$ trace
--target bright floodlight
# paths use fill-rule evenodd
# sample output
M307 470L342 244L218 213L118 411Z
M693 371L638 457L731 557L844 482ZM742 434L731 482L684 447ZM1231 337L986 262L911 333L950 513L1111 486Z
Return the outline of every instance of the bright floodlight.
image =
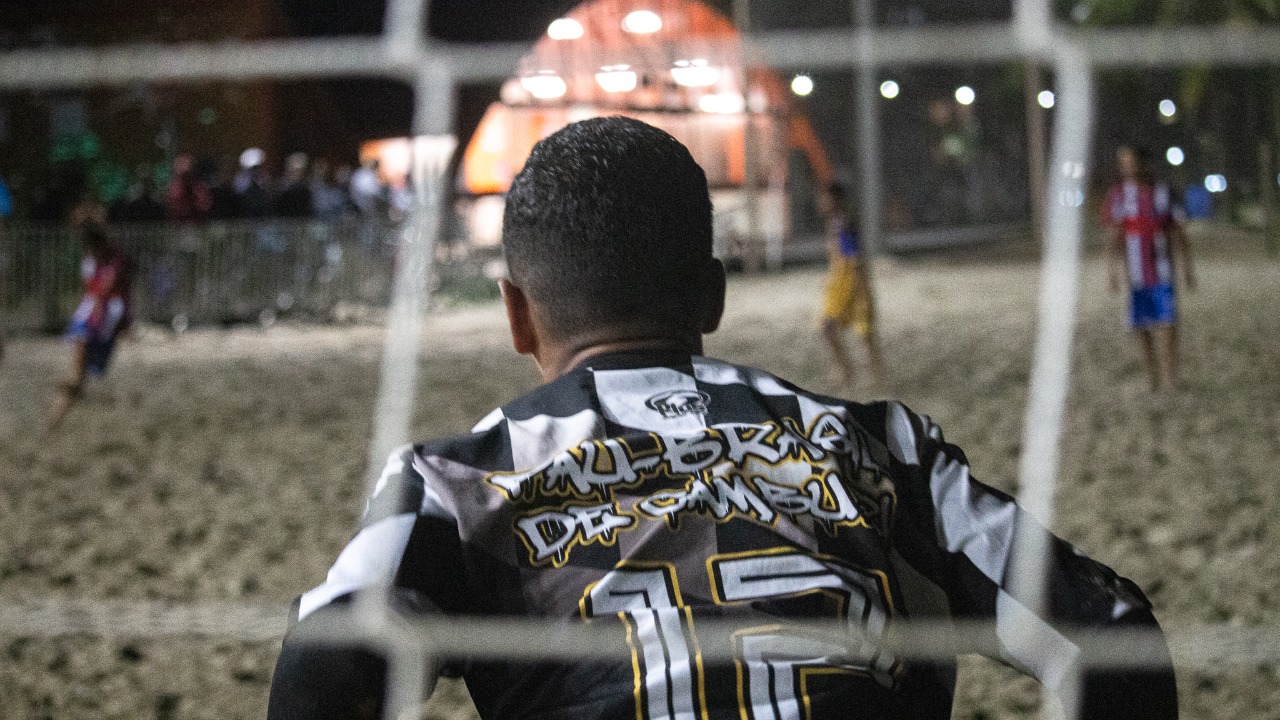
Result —
M793 93L799 96L807 96L814 90L814 83L811 77L801 74L794 77L790 86Z
M1054 92L1050 90L1043 90L1038 94L1037 99L1039 105L1045 109L1050 109L1054 107L1056 103L1056 96Z
M595 74L596 82L604 91L612 93L633 91L637 84L637 75L628 65L624 65L605 66L601 68L601 72Z
M661 17L652 11L646 10L635 10L624 17L622 27L625 31L636 34L650 34L659 31L663 26Z
M1227 181L1224 175L1220 174L1211 174L1205 177L1204 186L1209 192L1216 193L1224 192L1227 188Z
M1185 153L1180 147L1172 146L1167 149L1166 154L1167 161L1170 165L1177 166L1182 165L1185 160Z
M704 59L695 59L693 60L677 60L670 72L674 81L679 85L687 87L704 87L712 85L719 79L720 69L708 66L708 61Z
M745 108L745 99L739 93L726 92L722 93L704 95L699 100L699 109L704 112L723 114L734 114L743 112Z
M567 85L562 78L554 74L538 74L525 77L521 79L521 84L533 97L544 100L557 98L563 96L567 90Z
M895 80L884 80L880 86L880 92L883 97L887 99L894 99L900 94L900 86Z
M581 38L584 34L584 29L580 23L576 20L571 18L560 18L553 21L548 27L547 34L552 40L571 40Z
M518 79L509 79L501 85L500 96L501 101L508 105L517 105L527 99L527 91L523 88L523 84Z
M956 89L955 94L956 101L962 105L970 105L976 100L976 93L971 87L966 85Z
M239 160L241 167L247 169L255 167L262 164L265 158L265 152L261 149L254 146L243 151L240 156Z
M1170 99L1162 99L1158 105L1158 109L1161 115L1167 118L1172 118L1177 112L1177 107L1175 102Z

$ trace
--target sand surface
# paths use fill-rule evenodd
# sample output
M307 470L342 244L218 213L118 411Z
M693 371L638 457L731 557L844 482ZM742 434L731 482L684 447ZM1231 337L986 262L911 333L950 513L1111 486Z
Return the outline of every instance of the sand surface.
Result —
M378 326L277 327L194 331L179 337L144 329L54 436L38 432L57 380L65 371L65 349L54 339L13 339L0 373L0 609L58 600L234 604L284 616L291 598L317 583L355 528L362 493L383 332ZM1280 263L1264 259L1255 238L1200 232L1200 290L1183 298L1184 377L1180 388L1155 396L1148 390L1134 342L1125 331L1123 297L1107 293L1100 262L1094 257L1085 266L1055 531L1143 586L1171 631L1208 623L1280 629L1280 307ZM1038 265L1007 248L883 262L875 274L890 387L840 389L834 381L813 323L823 274L817 269L733 280L724 328L709 341L708 354L768 369L813 389L864 398L889 393L933 417L968 454L979 479L1013 491L1029 371ZM279 640L250 641L188 636L136 637L115 633L44 638L5 627L0 633L0 718L253 718L262 716ZM500 307L490 305L435 312L427 324L413 434L421 438L463 432L493 407L536 385L533 369L509 350ZM1252 662L1198 669L1176 656L1184 718L1280 718L1280 667ZM1039 702L1037 684L986 661L964 661L956 718L1031 718ZM445 683L426 711L430 717L468 718L465 689Z

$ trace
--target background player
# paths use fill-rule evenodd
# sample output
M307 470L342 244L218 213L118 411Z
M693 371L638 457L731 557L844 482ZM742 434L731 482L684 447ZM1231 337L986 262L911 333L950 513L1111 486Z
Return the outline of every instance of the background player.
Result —
M1037 622L1034 642L1011 632L1034 615L1007 583L1016 527L1044 533L1004 495L971 479L965 456L927 419L896 403L856 404L807 392L762 371L701 357L701 335L716 330L725 304L725 271L712 255L711 206L704 174L678 140L636 120L606 117L570 125L538 143L508 194L503 233L511 279L500 283L515 350L532 357L547 384L491 413L468 435L395 451L368 504L363 527L338 558L325 583L301 596L294 610L301 626L354 621L337 610L362 589L390 584L405 610L597 623L632 649L632 662L472 662L443 657L438 672L464 675L482 718L676 719L711 718L950 718L955 666L894 657L882 643L897 619L989 619L998 638L1019 637L1000 656L1052 684L1083 650L1068 638L1075 627L1158 627L1139 588L1050 536L1049 613ZM271 689L269 718L378 717L386 665L368 651L301 642L294 627L285 640ZM1177 713L1173 673L1164 669L1084 673L1082 717L1173 718ZM743 654L735 664L703 662L698 638L712 618L743 621L732 640ZM789 618L838 619L848 634L805 635L787 631Z
M1115 152L1121 180L1109 190L1102 209L1102 221L1108 232L1109 283L1114 293L1127 284L1130 290L1130 326L1136 333L1152 390L1172 386L1178 377L1178 324L1176 304L1175 275L1181 268L1187 290L1195 289L1195 280L1189 248L1176 206L1166 185L1156 185L1149 168L1147 153L1138 147L1122 146Z
M880 388L883 378L882 360L875 325L875 311L869 276L856 230L850 220L846 206L846 192L841 184L833 183L824 188L818 199L819 209L826 221L826 241L828 256L828 276L823 298L822 321L823 333L844 384L851 384L855 375L853 363L846 350L843 339L846 330L851 330L861 338L866 348L869 374L874 385Z
M0 178L0 240L3 240L6 220L13 214L13 203L12 196L2 175ZM3 363L5 352L4 338L5 334L3 316L3 308L0 308L0 364ZM5 272L4 259L0 259L0 297L3 297L3 292L5 288Z
M70 377L62 384L49 416L48 427L51 431L59 425L82 394L85 377L102 375L106 371L118 339L129 327L131 320L131 296L132 271L129 258L110 237L104 225L98 219L88 218L80 222L84 255L81 266L83 297L72 318L66 334L72 348Z

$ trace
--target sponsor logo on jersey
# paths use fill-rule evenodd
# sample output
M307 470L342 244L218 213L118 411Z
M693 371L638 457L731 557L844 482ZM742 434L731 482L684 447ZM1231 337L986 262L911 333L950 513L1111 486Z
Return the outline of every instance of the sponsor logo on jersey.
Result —
M705 413L710 399L706 393L694 390L677 390L660 393L650 397L644 402L647 407L661 414L664 418L673 419L696 413Z

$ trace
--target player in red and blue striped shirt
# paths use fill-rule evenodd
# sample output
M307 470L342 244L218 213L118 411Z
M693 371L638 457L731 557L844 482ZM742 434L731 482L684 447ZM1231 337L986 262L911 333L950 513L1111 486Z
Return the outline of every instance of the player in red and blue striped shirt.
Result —
M1153 390L1172 385L1178 374L1178 341L1175 273L1181 268L1187 289L1195 289L1195 280L1187 240L1182 227L1181 212L1174 203L1168 187L1154 182L1148 169L1145 153L1138 148L1126 146L1117 149L1117 161L1122 180L1110 189L1102 208L1102 223L1110 232L1108 251L1111 290L1117 292L1126 280L1130 290L1130 325L1137 335Z
M51 430L62 422L80 396L87 377L103 375L106 371L118 339L131 325L130 301L132 280L132 267L129 256L113 241L105 227L96 220L85 221L81 232L85 252L81 268L83 295L68 327L66 338L72 347L71 376L63 384L50 413L47 427Z

